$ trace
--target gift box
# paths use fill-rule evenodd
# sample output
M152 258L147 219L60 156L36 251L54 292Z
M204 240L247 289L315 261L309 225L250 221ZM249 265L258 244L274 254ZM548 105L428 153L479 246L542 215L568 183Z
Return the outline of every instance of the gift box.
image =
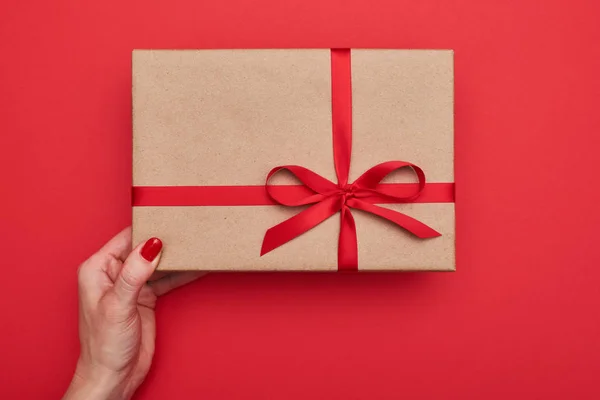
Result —
M449 50L278 49L274 50L135 50L132 57L133 135L133 242L157 236L165 243L160 270L253 271L422 270L447 271L455 270L455 238L453 136L453 53Z

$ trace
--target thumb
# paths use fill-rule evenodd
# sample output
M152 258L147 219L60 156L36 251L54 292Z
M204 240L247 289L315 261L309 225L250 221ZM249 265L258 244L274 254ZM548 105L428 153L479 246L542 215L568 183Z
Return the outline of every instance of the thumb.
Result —
M136 304L140 292L158 265L160 258L160 253L163 247L161 239L155 238L151 238L143 244L138 245L129 255L125 261L114 286L117 296L126 303Z

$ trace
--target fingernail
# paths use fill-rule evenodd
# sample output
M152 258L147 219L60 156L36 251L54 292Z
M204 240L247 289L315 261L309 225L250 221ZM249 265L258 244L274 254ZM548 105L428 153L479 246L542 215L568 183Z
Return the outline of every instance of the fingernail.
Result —
M151 262L157 257L161 250L163 245L161 240L157 238L153 237L148 240L144 245L140 252L141 256L148 261Z

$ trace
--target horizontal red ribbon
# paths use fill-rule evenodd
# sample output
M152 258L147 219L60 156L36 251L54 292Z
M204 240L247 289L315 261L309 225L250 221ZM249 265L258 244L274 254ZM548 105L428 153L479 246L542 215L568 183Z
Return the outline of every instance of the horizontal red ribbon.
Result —
M264 185L256 186L139 186L133 187L133 206L269 206L278 204L267 193ZM427 183L422 193L410 203L449 203L454 202L454 183ZM301 198L314 194L310 189L303 185L279 185L270 186L270 190L276 194L278 198L283 198L292 201L292 199ZM381 189L385 191L393 191L400 196L405 197L415 192L419 184L405 183L397 184L380 184ZM386 197L378 198L375 196L364 198L364 200L375 204L388 204L399 202Z

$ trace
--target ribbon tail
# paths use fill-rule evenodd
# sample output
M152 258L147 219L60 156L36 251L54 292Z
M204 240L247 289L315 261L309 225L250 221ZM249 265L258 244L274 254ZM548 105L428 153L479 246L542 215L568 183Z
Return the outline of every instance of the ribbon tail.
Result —
M358 271L358 251L355 221L348 206L343 206L341 211L340 230L338 248L338 271Z
M416 236L423 239L441 236L441 234L425 224L411 217L396 211L365 202L354 198L347 201L348 206L365 211L383 218L392 222Z
M274 226L267 230L264 237L261 249L261 256L270 252L311 229L335 214L339 211L341 206L339 198L334 197L330 197L308 208L279 224Z

